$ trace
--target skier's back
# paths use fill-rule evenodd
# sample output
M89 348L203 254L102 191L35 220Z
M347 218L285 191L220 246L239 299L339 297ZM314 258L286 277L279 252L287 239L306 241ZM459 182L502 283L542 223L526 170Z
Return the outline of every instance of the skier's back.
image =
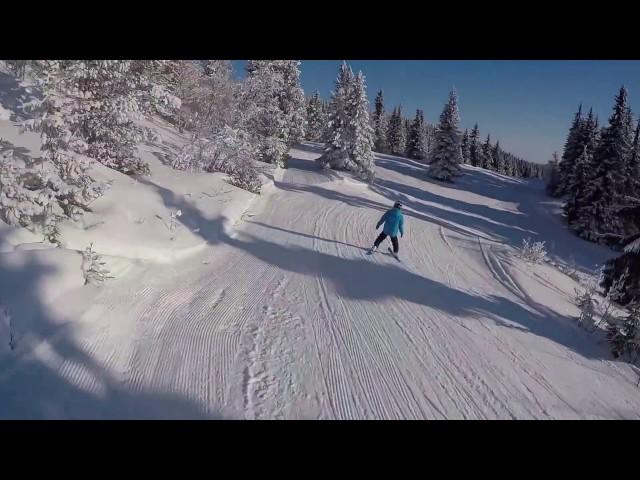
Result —
M370 251L371 252L375 251L383 240L388 236L390 238L393 245L393 253L397 256L399 252L398 232L403 237L404 218L401 210L402 206L400 202L396 202L393 207L385 213L376 225L376 230L382 225L384 224L382 233L377 237Z

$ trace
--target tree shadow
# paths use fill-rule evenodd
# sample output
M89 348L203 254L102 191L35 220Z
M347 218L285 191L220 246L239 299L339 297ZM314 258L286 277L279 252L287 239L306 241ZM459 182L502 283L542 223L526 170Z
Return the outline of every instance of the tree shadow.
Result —
M136 178L138 182L149 186L156 190L161 197L167 209L174 211L181 210L181 216L177 217L177 221L209 244L214 244L219 243L221 235L224 230L224 224L221 218L217 217L213 219L206 218L198 208L194 206L192 202L186 199L184 195L177 195L172 191L157 184L149 178L140 176Z
M292 245L280 245L242 230L232 237L222 228L228 220L223 217L207 218L189 202L156 185L168 208L180 208L184 214L178 220L190 228L195 227L200 229L200 235L211 244L224 244L242 251L266 263L288 272L325 279L340 297L361 301L375 302L384 301L389 298L398 298L422 306L435 309L453 317L470 318L485 316L500 325L528 332L560 344L587 358L609 358L607 351L594 343L591 336L576 326L573 321L532 300L517 293L522 302L518 303L507 298L495 295L483 297L449 287L439 282L423 277L395 264L384 265L366 258L359 259L339 257L318 251ZM389 206L364 198L348 195L316 185L299 185L276 181L276 187L281 190L314 194L360 208L386 210ZM338 243L362 251L362 247L251 221L253 225L293 235ZM438 223L436 219L415 211L408 211L408 215L421 220ZM455 230L455 226L445 224L446 228L451 228Z
M175 393L148 390L142 391L132 389L118 379L78 344L74 337L74 329L71 322L64 323L55 318L40 298L39 287L42 282L51 280L59 273L56 267L42 261L42 256L28 251L0 253L0 305L4 306L9 314L6 327L10 332L12 345L0 345L0 418L5 419L210 419L221 418L216 414L208 413L198 404ZM92 386L82 388L85 381ZM8 341L0 335L0 342ZM42 354L34 354L36 347Z
M300 232L296 232L286 229L279 227L269 225L259 222L248 220L247 219L246 223L273 230L279 231L285 233L289 235L294 235L314 240L319 240L325 242L332 243L349 247L360 250L365 252L370 249L363 247L333 239L323 238L318 236L307 234Z
M289 272L322 278L330 283L340 297L361 301L382 302L390 298L396 298L437 310L454 317L473 318L484 315L499 324L534 334L565 346L587 358L609 358L606 351L598 347L587 333L580 330L569 318L561 316L544 306L531 301L527 302L529 308L504 297L493 295L485 298L452 288L433 280L416 274L395 264L385 265L370 260L339 257L297 246L276 244L247 233L242 233L234 239L223 234L222 242L243 251L264 262ZM294 235L300 235L308 238L313 236L280 228L275 229ZM264 224L259 225L264 228L275 228Z
M381 154L377 154L376 166L397 173L417 179L443 188L474 193L491 199L503 201L513 201L513 193L507 187L526 185L532 181L531 179L524 179L507 176L476 167L465 165L463 175L457 178L455 182L441 182L428 176L429 165L406 158Z
M412 210L431 217L438 217L441 222L450 222L481 232L487 237L515 248L520 248L524 239L545 242L549 257L555 261L587 273L592 273L615 253L610 250L577 237L557 218L549 211L546 205L549 201L542 188L537 188L536 180L511 179L480 169L470 169L454 184L443 184L427 178L425 174L415 172L416 168L407 166L412 160L392 158L382 162L383 168L407 175L444 188L472 193L490 199L511 203L516 206L517 212L506 211L486 205L475 204L440 195L428 190L386 179L377 179L372 189L391 201L400 200Z
M39 159L35 159L31 156L31 152L27 148L15 145L7 140L0 138L0 157L7 155L11 152L12 156L22 161L28 165Z
M390 199L389 204L384 204L367 198L344 194L338 191L323 187L318 185L296 184L281 182L275 182L276 187L285 191L304 193L304 192L311 193L330 200L334 200L350 206L358 208L371 209L383 212L391 208L394 202L398 200L403 201L406 207L403 211L406 216L437 225L468 237L473 238L479 237L489 241L495 241L497 238L475 233L460 227L439 217L422 213L419 206L414 209L411 201L407 201L407 197L401 194L394 194L388 191L383 196Z
M36 97L37 87L26 87L22 86L17 78L11 74L0 72L0 105L6 110L10 112L10 116L9 120L16 122L23 121L33 117L23 107Z
M499 325L528 332L551 340L567 347L587 358L609 358L607 352L594 343L592 338L580 329L569 319L527 298L522 300L529 308L504 297L498 296L481 297L449 287L439 282L421 276L395 265L385 265L366 259L343 258L297 246L277 244L243 231L233 237L227 234L222 227L227 221L224 217L208 219L187 203L178 199L177 203L172 203L167 206L184 208L181 220L190 226L198 226L202 232L213 231L217 233L209 239L209 243L221 243L245 252L262 261L285 271L324 279L329 282L339 296L355 300L377 302L392 298L398 298L422 306L435 309L453 317L474 318L484 314ZM299 191L321 194L333 199L342 200L356 206L383 209L387 207L367 200L349 196L315 186L298 186ZM289 234L342 244L362 252L364 248L341 242L252 221L251 224ZM295 191L295 186L279 184L279 188ZM171 202L175 200L172 195L166 198Z
M379 179L371 189L382 196L391 200L399 199L405 207L429 216L438 218L443 222L449 222L484 233L485 237L490 238L494 241L506 242L514 246L521 244L522 239L537 236L537 232L527 229L528 224L525 219L527 215L510 212L483 205L478 205L438 195L429 191L387 180ZM429 202L431 205L422 202Z

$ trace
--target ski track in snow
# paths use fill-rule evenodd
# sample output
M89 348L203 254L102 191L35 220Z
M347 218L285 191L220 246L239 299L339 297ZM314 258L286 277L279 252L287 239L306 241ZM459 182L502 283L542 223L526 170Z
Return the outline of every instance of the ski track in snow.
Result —
M311 168L312 152L293 150L295 161L271 194L250 206L250 214L236 224L234 235L177 265L152 266L139 277L104 288L81 320L74 338L93 366L67 360L49 365L75 386L96 395L115 388L133 392L160 391L191 400L205 415L252 419L296 418L313 419L498 419L527 418L639 418L640 398L628 367L609 361L603 347L601 358L589 358L541 334L528 331L505 305L504 316L490 302L511 301L515 312L536 314L541 306L511 272L512 264L503 259L511 247L482 240L471 228L455 228L407 214L400 263L381 252L366 257L365 251L373 242L381 209L394 202L364 187L331 179ZM419 189L433 188L387 159L378 170L378 177ZM419 301L417 279L424 278L449 298L436 299L435 305ZM95 418L125 417L121 410L85 409L83 415ZM331 271L335 258L344 263L344 271ZM170 413L154 410L152 416L163 418ZM543 285L542 278L532 273L531 280ZM386 281L407 283L390 286L385 294ZM482 216L474 213L468 217L475 223ZM516 191L526 196L526 189L518 185Z

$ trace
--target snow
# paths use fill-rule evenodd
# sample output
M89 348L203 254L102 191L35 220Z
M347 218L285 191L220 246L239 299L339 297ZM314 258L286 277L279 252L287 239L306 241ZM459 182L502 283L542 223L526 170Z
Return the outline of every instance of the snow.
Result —
M10 111L3 108L1 104L0 107L0 120L9 120L10 118Z
M224 216L230 219L239 217L256 195L229 185L224 174L195 174L178 171L165 164L169 155L186 143L186 139L170 132L167 125L160 121L144 124L164 136L163 143L140 146L141 157L150 164L153 173L151 177L130 177L95 162L91 174L94 178L111 184L105 195L95 200L91 205L92 212L85 214L79 223L65 222L61 227L63 246L69 249L81 251L92 242L99 253L111 256L165 262L171 262L200 250L213 239L214 232L196 228L191 215L187 215L178 226L174 235L170 230L170 214L180 209L200 215ZM35 156L39 155L39 136L32 133L20 134L16 123L0 121L0 136L18 148L25 149ZM21 229L13 235L26 235L26 239L33 241L34 236ZM13 240L14 245L22 241Z
M159 119L150 124L162 141L140 146L142 158L151 164L152 176L135 179L98 166L94 174L113 184L78 226L62 225L63 249L44 245L39 236L0 223L0 418L284 418L325 419L394 418L503 419L640 418L640 395L633 367L613 360L597 335L582 330L571 317L579 315L573 299L577 282L549 264L529 265L516 252L525 238L545 242L552 262L590 273L614 253L573 236L560 221L540 182L519 180L465 165L455 185L430 181L422 164L390 155L376 155L376 181L370 187L340 173L317 170L314 164L322 146L308 142L290 151L289 169L268 173L273 181L259 197L230 186L221 174L196 174L172 170L164 163L185 140ZM400 242L401 263L381 252L365 256L376 235L376 220L398 199L405 205L405 235ZM92 241L114 277L101 286L83 285L81 251ZM0 136L37 155L33 136L17 134L13 122L0 121ZM173 241L166 223L176 209L181 211ZM8 348L11 329L15 348Z

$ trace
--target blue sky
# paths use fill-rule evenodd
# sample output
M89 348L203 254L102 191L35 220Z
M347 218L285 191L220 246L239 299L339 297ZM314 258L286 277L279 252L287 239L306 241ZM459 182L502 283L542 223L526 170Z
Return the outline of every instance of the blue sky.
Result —
M490 132L493 140L498 139L504 149L532 161L545 163L555 149L561 152L568 127L581 100L586 108L593 107L601 122L605 122L610 115L614 97L622 84L628 88L631 106L637 119L636 107L640 112L640 61L383 61L369 60L365 61L348 61L354 71L361 70L366 75L369 99L372 103L378 89L384 89L385 107L390 111L394 105L402 104L405 115L413 117L416 108L423 109L427 120L433 124L437 121L450 89L454 85L458 92L462 129L471 128L477 122L483 136ZM323 97L330 98L340 60L301 61L301 83L307 95L318 89ZM238 74L243 77L244 61L233 61Z

